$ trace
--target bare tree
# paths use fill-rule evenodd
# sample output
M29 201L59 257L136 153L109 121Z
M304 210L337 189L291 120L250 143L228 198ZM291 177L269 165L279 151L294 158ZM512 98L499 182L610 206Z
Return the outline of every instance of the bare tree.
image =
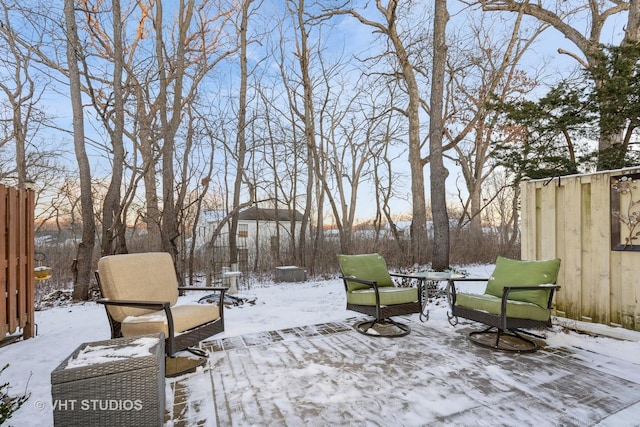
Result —
M77 259L77 273L72 297L77 300L87 300L88 292L93 269L92 258L95 241L95 222L93 210L93 202L91 182L91 170L85 146L84 115L82 100L82 93L78 63L79 57L82 53L79 42L73 0L65 0L64 7L65 26L67 37L67 63L69 71L69 80L70 96L73 114L74 145L80 180L80 195L82 219L82 240L78 246Z
M304 208L301 223L300 235L297 240L293 235L292 244L298 243L298 248L294 251L296 262L305 266L307 261L305 254L306 246L307 228L309 224L312 207L312 197L314 185L314 175L317 159L317 145L316 137L314 95L314 86L311 74L311 49L309 42L310 23L307 17L307 11L305 7L305 0L287 0L287 6L295 24L296 34L296 47L295 56L298 61L302 90L302 108L297 107L293 110L298 118L303 122L302 130L306 153L307 173Z
M466 199L461 198L463 213L458 222L457 232L467 225L471 238L476 242L482 242L482 212L491 199L483 200L483 184L493 174L496 164L491 161L491 150L497 140L508 143L522 136L512 127L506 128L500 125L498 113L489 107L491 102L502 102L523 97L538 85L537 76L529 76L519 65L521 59L546 26L541 26L532 29L529 35L525 36L521 28L523 14L519 14L511 30L511 36L507 37L494 22L487 26L485 17L480 16L468 25L471 37L470 44L458 42L452 45L458 47L460 54L459 61L450 61L449 113L447 120L450 125L444 134L448 141L444 148L451 146L456 152L455 161L459 164L468 195Z
M127 250L121 243L115 249L111 243L116 236L119 241L124 229L125 199L118 194L123 174L122 166L128 162L132 176L128 183L137 183L136 174L143 174L146 207L143 217L147 225L148 237L148 250L164 250L176 256L181 227L179 223L189 184L182 179L191 175L188 170L188 160L193 146L188 138L192 121L185 119L192 103L197 99L200 84L218 63L233 52L233 46L227 44L226 24L230 19L231 11L218 8L219 4L208 1L198 5L194 0L181 0L176 6L175 22L166 23L164 4L158 2L147 4L143 2L130 3L127 10L121 10L119 1L107 6L101 3L86 11L85 31L89 36L95 55L106 62L104 67L113 72L100 78L98 64L86 63L87 90L92 96L93 103L109 133L113 167L113 178L106 202L109 206L104 211L105 236L103 240L104 251ZM131 149L125 150L124 138L134 145ZM136 29L127 39L127 30ZM110 10L98 9L111 6ZM100 19L110 15L111 19Z
M39 192L54 182L53 177L63 175L63 171L56 159L62 151L53 147L47 139L46 133L54 128L51 114L46 110L44 98L46 88L51 82L51 77L40 72L33 64L38 60L32 50L23 43L18 28L14 28L15 14L15 5L4 3L0 6L0 62L2 71L0 75L0 90L5 96L0 115L0 180L16 184L19 188L23 188L27 179L38 183ZM31 43L37 47L43 42L39 39L34 39Z
M113 25L111 37L98 19L101 14L107 14L99 9L100 5L85 3L85 9L81 10L84 20L84 29L88 37L89 44L93 49L93 55L112 64L111 82L106 75L103 79L92 73L91 66L83 60L83 73L86 84L84 91L89 94L93 107L109 137L107 152L112 153L110 181L102 205L102 223L101 254L106 255L128 252L125 238L126 220L123 216L123 202L121 193L125 163L125 148L124 144L126 96L123 81L125 74L125 58L124 33L121 4L121 0L114 0L111 4L111 20ZM104 81L106 88L96 87L94 82ZM140 41L136 39L132 45Z
M240 22L237 30L239 38L240 84L239 90L237 128L235 153L237 158L236 163L235 179L233 185L233 198L232 207L239 206L240 202L243 181L246 173L244 169L247 155L246 129L247 125L247 103L248 81L247 55L248 43L247 35L249 23L250 10L253 0L243 0L241 5ZM237 227L238 228L239 211L234 210L234 214L231 219L229 232L230 258L230 263L238 263Z
M366 113L357 109L353 105L357 100L352 98L346 106L338 105L327 117L331 124L326 131L326 161L329 166L328 171L332 178L329 183L329 176L321 177L327 200L331 207L332 211L340 237L340 249L342 253L350 253L354 250L353 241L353 232L356 218L355 214L360 186L364 184L370 171L373 154L369 146L369 135L374 124L367 120Z
M368 26L384 36L390 43L390 52L397 62L398 70L393 72L393 76L402 79L409 100L405 108L394 107L407 117L408 123L408 153L411 178L412 209L413 213L411 227L411 257L413 262L425 263L427 254L427 234L426 227L427 221L426 210L424 176L424 167L426 162L421 153L422 142L420 124L420 106L421 102L420 91L415 70L404 40L398 29L398 9L400 2L396 0L390 0L385 3L381 0L375 0L376 9L381 18L377 21L369 19L354 9L337 9L329 11L330 14L348 14L354 17L363 24Z
M336 76L326 75L325 79L333 82L333 99L324 103L321 116L323 145L321 161L326 166L318 172L318 180L324 191L326 200L330 207L340 238L340 250L344 253L350 253L355 249L353 233L357 222L356 210L359 199L367 185L374 190L376 201L375 212L388 203L389 192L380 189L384 167L379 165L398 141L391 135L396 128L389 123L397 124L397 118L390 107L387 89L375 90L370 89L380 84L379 80L363 78L356 87L352 88L348 77L342 81L338 81L339 68L335 70Z
M405 234L396 225L398 212L393 211L393 200L399 198L411 198L400 193L401 188L398 184L406 179L406 172L404 167L398 167L398 160L407 154L405 140L407 129L403 122L403 116L396 113L394 106L398 100L402 98L402 89L389 80L380 85L382 79L378 78L371 85L379 86L379 93L371 93L370 107L372 118L378 121L378 132L376 138L379 149L375 151L373 168L376 203L376 216L374 222L376 237L385 233L381 233L382 225L386 223L388 231L393 238L399 251L399 260L411 259L408 255L409 248Z
M15 158L18 188L23 188L27 179L26 156L26 147L31 120L37 120L37 98L35 81L31 76L29 65L30 53L21 49L14 37L4 37L7 47L6 55L3 59L7 71L12 70L12 76L5 80L0 81L0 88L5 95L12 113L9 125L0 142L0 147L13 140L15 144ZM5 8L4 20L8 26L12 25ZM9 35L13 33L10 27L3 35Z
M430 161L430 186L434 231L432 268L438 272L449 268L449 220L446 202L446 178L449 171L444 167L443 156L443 145L444 123L443 119L444 103L444 81L447 55L446 32L446 26L449 18L447 8L447 0L436 0L434 17L433 70L430 103L430 129L429 133Z

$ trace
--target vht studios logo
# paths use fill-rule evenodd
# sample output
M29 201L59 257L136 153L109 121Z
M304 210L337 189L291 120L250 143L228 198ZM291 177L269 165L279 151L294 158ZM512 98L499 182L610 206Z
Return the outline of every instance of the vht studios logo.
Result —
M74 399L61 399L52 401L53 409L59 411L73 411L77 410L86 411L139 411L143 409L143 405L141 400L127 400L105 399L84 399L80 400Z

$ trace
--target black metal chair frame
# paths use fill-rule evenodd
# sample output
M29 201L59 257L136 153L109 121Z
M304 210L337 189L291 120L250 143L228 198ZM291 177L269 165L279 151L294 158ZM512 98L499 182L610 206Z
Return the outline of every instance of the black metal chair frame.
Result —
M539 338L543 338L524 329L544 329L552 326L550 317L547 321L509 317L506 314L510 292L538 290L550 291L547 303L547 309L551 310L554 292L561 287L557 285L515 286L504 286L501 302L501 314L495 314L484 311L456 305L456 295L455 280L450 280L447 289L447 297L451 311L446 314L450 324L454 326L458 324L458 317L464 318L487 325L485 330L470 332L469 339L475 344L504 351L524 353L529 352L535 352L538 348L538 344L533 340L523 337L522 333ZM510 337L515 342L521 344L518 346L509 346L505 340L505 336ZM483 281L487 279L479 279L467 278L466 281ZM496 339L491 339L494 334Z
M181 333L176 336L174 326L170 303L166 301L119 300L112 300L103 298L102 286L100 280L99 274L96 270L95 275L100 292L101 298L95 302L105 305L105 309L110 325L112 339L122 337L121 327L121 323L115 320L110 314L107 306L111 305L132 307L153 310L164 310L167 320L168 335L165 340L165 344L166 354L171 358L177 351L187 350L201 357L206 357L206 353L192 347L198 345L201 341L211 336L224 331L224 295L227 290L227 287L178 287L178 291L216 291L220 292L220 298L218 302L220 317L214 321L206 323Z
M389 305L381 305L380 300L380 295L377 282L355 277L349 277L341 276L344 283L345 291L348 292L348 288L347 281L360 283L372 287L375 293L376 301L375 306L371 305L362 305L347 303L347 309L374 317L374 319L360 322L354 327L360 332L368 336L399 337L409 334L411 330L408 325L395 321L390 317L394 316L421 313L423 308L421 282L419 278L408 275L393 273L389 273L392 278L401 278L404 280L417 280L418 284L418 301L408 303ZM400 331L397 333L380 335L367 332L379 324L382 325L389 324L395 326Z

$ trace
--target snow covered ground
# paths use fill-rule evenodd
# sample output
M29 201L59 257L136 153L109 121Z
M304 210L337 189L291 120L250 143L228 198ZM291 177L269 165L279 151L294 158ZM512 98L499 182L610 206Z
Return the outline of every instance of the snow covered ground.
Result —
M11 384L10 394L30 393L29 401L9 420L9 425L20 426L53 426L50 376L52 371L82 343L109 339L110 331L103 307L91 302L58 307L36 312L37 334L35 338L0 348L0 365L10 364L9 368L0 376L0 384L7 382ZM240 295L253 302L225 310L225 332L215 338L230 337L306 325L311 325L353 318L355 313L347 311L345 307L343 283L340 279L312 280L302 283L264 283L241 287ZM578 349L577 355L584 354L607 366L608 370L615 371L618 362L622 371L628 362L640 365L640 333L597 325L584 325L579 322L568 322L572 326L590 326L590 332L601 335L596 337L590 335L564 331L558 328L548 332L546 341L548 346ZM640 405L635 405L619 415L618 419L602 425L640 425ZM431 307L431 323L438 328L447 328L445 305ZM465 267L466 272L474 277L488 277L494 267L490 265ZM469 282L464 285L471 291L480 292L484 289L484 283ZM640 384L640 374L636 372L621 372L621 378L630 378ZM181 298L187 300L197 300L202 294L193 293Z

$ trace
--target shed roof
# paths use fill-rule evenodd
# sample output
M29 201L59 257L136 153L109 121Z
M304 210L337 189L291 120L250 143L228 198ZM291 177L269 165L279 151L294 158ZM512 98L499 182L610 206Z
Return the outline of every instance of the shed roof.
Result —
M239 213L239 219L242 220L281 221L290 221L290 211L286 209L268 209L253 207L251 207L244 210ZM294 210L294 221L301 221L303 216L300 212Z

